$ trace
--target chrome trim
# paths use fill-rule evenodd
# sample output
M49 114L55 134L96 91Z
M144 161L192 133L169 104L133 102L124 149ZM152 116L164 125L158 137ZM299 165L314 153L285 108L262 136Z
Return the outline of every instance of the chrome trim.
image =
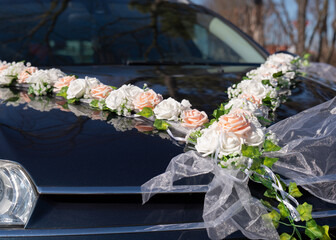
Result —
M312 217L316 219L316 218L320 218L335 217L336 215L336 210L327 210L329 211L324 211L318 212L320 211L314 212L312 212Z
M48 194L53 195L51 194L76 195L102 195L125 194L142 194L141 187L137 186L127 186L123 187L37 187L38 194ZM174 186L170 191L166 191L165 193L206 193L208 189L208 185L182 185L178 186Z
M204 222L198 222L194 223L173 224L157 225L142 226L122 227L116 227L94 228L66 229L26 229L4 230L0 230L0 237L35 237L70 236L74 236L97 235L120 234L125 233L141 233L152 232L171 231L192 230L205 229Z

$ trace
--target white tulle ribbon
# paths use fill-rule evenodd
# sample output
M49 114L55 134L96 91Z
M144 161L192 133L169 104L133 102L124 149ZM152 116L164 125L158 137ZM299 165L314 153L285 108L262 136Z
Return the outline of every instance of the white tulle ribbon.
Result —
M271 178L273 182L272 184L273 188L279 192L281 194L282 198L282 199L277 196L276 197L276 198L278 201L283 203L288 209L289 210L292 217L295 221L300 221L300 215L296 208L299 204L295 198L290 195L286 192L285 191L282 186L281 183L277 177L273 172L271 169L266 166L262 165L262 166L265 170L270 178ZM296 206L295 208L288 200L291 200Z
M223 239L234 232L239 230L247 237L253 239L279 239L279 235L271 222L266 221L262 217L267 211L260 201L252 197L248 187L249 171L245 173L239 170L229 169L222 169L217 164L216 156L219 153L214 153L213 159L203 157L198 153L194 151L188 151L173 158L169 164L165 172L153 178L141 186L143 203L147 202L152 196L158 193L163 193L172 192L174 189L173 183L183 178L192 177L212 173L214 176L208 188L204 201L203 217L208 234L211 239ZM189 185L191 191L193 185ZM249 159L248 164L253 162Z

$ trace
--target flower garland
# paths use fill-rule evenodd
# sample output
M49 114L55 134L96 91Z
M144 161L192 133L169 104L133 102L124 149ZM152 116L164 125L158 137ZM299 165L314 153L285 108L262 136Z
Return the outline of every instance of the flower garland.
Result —
M260 200L270 212L264 216L265 220L272 221L276 228L279 223L293 227L292 235L285 233L281 234L280 239L295 239L294 235L301 239L299 228L305 228L305 234L312 239L330 239L328 232L329 226L318 226L311 216L312 206L306 203L300 205L295 198L302 195L295 183L290 183L287 187L280 178L271 171L272 165L279 159L267 157L267 152L277 151L281 149L277 144L277 137L271 132L267 132L266 126L269 122L272 114L280 104L286 96L290 95L290 88L293 84L293 80L298 74L299 67L307 63L307 55L303 59L286 54L276 54L270 56L265 63L258 68L247 73L241 82L232 86L228 90L229 101L214 111L213 118L210 122L206 113L192 108L188 100L177 101L172 98L163 100L162 96L156 93L145 85L142 89L133 85L124 85L118 88L103 84L98 79L89 77L81 78L71 75L67 75L58 69L41 70L23 62L17 62L8 63L0 60L0 86L23 86L28 88L28 93L37 96L52 94L63 97L70 104L75 104L80 102L89 104L93 109L106 110L124 116L132 116L139 115L154 121L153 126L159 130L166 131L174 138L169 129L171 125L177 123L187 134L184 141L193 146L204 157L208 157L217 164L220 168L239 169L248 175L250 179L265 186L267 190L264 195L279 202L277 207L272 206L268 201ZM295 223L301 220L306 222L305 226Z

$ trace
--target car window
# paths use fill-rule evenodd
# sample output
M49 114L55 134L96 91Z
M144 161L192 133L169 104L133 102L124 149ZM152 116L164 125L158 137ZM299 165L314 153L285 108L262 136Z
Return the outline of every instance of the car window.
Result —
M225 22L191 5L172 3L166 1L132 0L90 0L82 1L78 0L10 1L0 0L2 6L0 10L0 59L14 61L27 60L38 66L64 65L103 64L126 64L140 62L179 62L202 63L212 62L235 63L260 63L265 60L264 56L241 35L234 30Z

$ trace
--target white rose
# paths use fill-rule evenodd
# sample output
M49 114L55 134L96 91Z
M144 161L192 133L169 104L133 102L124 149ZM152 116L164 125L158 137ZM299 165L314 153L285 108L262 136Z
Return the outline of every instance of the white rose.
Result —
M220 134L219 138L220 138L219 144L220 149L220 153L219 157L221 158L222 156L231 154L236 153L240 153L242 144L243 143L241 138L236 135L236 134L232 132L222 131Z
M0 88L0 99L2 100L6 100L17 96L8 88Z
M99 85L100 83L98 79L96 78L91 78L86 76L85 79L87 87L85 88L85 92L83 96L85 98L92 98L91 94L90 93L91 89Z
M267 116L267 108L266 110L258 105L258 104L253 103L250 101L246 99L242 98L234 98L230 100L226 106L225 104L225 109L227 109L231 108L231 112L232 111L239 109L245 110L252 113L253 115L258 116Z
M183 111L191 109L191 105L192 106L190 102L188 100L184 99L181 101L181 105L182 109L181 110Z
M270 61L281 62L285 62L290 63L294 58L295 57L289 54L283 53L279 53L277 54L273 54L268 57L267 62Z
M27 83L31 84L44 82L47 83L51 83L50 78L50 77L47 71L43 70L38 70L30 75L25 81Z
M113 91L112 91L106 99L105 102L107 107L112 110L118 110L126 101L123 92L118 89Z
M245 140L247 145L254 146L261 146L263 143L265 139L265 134L263 129L262 128L258 128L252 127L253 130L251 132Z
M56 83L59 79L60 78L62 78L66 76L66 74L59 69L53 68L52 69L44 70L48 73L49 77L49 81L48 82L52 83L53 86L55 82Z
M204 153L201 155L204 157L213 154L219 146L219 134L215 127L213 127L206 129L202 130L203 134L201 137L197 138L197 143L195 146L196 150L200 153ZM212 124L215 125L216 125L216 123Z
M181 107L182 107L181 103L178 102L171 97L161 102L154 108L154 112L157 119L164 119L173 121L177 121L179 116L181 113Z
M270 86L263 85L260 81L254 80L243 80L238 86L241 92L241 94L252 95L260 99L264 99L270 91L274 91L274 89Z
M79 79L81 78L74 80L71 82L67 91L67 98L70 99L75 98L79 98L83 97L88 87L87 82L85 79Z
M123 96L130 102L134 102L133 101L137 96L139 94L143 92L144 91L140 88L136 86L129 84L128 85L124 85L118 89L118 90L122 92Z
M2 75L0 75L0 85L7 85L11 84L14 78L10 76L9 76L5 73ZM5 71L4 69L3 73Z
M12 82L16 75L17 76L25 69L25 65L22 63L12 63L10 66L2 71L1 70L0 79L0 84L3 85L7 85L12 83Z

